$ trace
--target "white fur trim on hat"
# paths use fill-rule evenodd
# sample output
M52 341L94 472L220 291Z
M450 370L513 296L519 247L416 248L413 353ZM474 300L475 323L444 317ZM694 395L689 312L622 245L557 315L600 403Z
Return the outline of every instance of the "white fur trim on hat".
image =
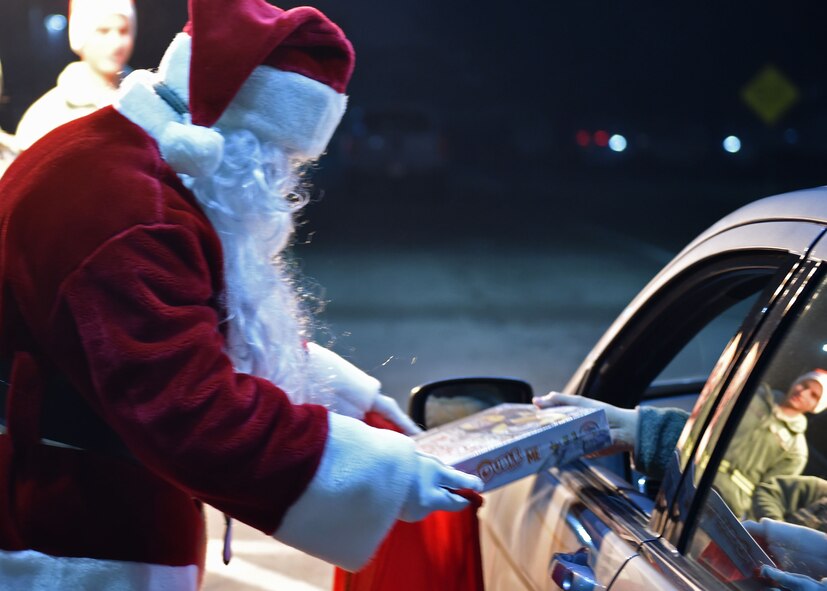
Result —
M324 152L346 109L347 96L334 90L330 86L297 73L283 71L267 66L257 66L215 125L219 128L241 128L253 130L262 140L272 142L284 149L289 155L304 159L315 159Z
M821 396L813 412L814 414L818 414L827 408L827 371L816 369L800 376L795 380L794 385L807 380L811 380L816 382L821 386L822 390Z
M274 143L291 156L301 159L315 159L323 153L343 116L347 105L347 96L320 82L296 73L283 71L267 66L258 66L246 81L216 124L217 129L248 129L256 133L262 141ZM163 56L157 74L181 99L185 104L189 104L189 75L192 50L192 39L187 33L178 33Z
M260 65L245 83L216 125L217 129L244 128L253 131L265 142L273 142L291 156L301 159L312 159L322 155L346 109L347 97L324 84L301 75ZM152 86L160 80L175 93L184 105L189 105L189 74L192 40L186 33L179 33L167 49L156 74L143 71L134 72L124 80L115 107L125 116L146 130L158 143L162 156L176 172L194 177L212 174L220 163L223 152L223 136L214 129L191 124L188 114L178 113L155 93Z
M71 0L68 27L68 32L70 47L74 52L79 54L91 35L97 28L102 20L106 17L114 14L124 16L129 22L132 35L136 34L136 18L133 0Z

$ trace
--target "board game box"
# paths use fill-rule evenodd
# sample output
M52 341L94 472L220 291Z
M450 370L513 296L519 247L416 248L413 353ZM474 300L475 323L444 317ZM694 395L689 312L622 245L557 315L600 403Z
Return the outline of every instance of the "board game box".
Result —
M418 451L432 455L461 471L479 476L484 482L484 491L488 491L546 468L562 465L610 445L609 427L603 410L574 407L558 407L539 409L533 405L507 403L495 406L414 436Z

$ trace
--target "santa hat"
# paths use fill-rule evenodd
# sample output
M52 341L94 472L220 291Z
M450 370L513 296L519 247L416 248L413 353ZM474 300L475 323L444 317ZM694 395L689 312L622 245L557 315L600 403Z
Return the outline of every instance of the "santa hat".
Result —
M70 47L78 55L104 18L114 14L123 16L128 20L133 36L136 30L136 20L133 0L70 0L68 16L68 32Z
M263 0L190 0L190 20L168 49L158 70L162 83L155 85L155 91L177 115L177 120L164 125L153 125L162 155L177 172L195 176L212 174L220 161L224 139L210 127L252 129L265 141L275 143L293 156L305 159L317 158L324 151L344 112L347 98L344 93L354 67L354 51L341 29L315 8L305 7L283 10Z
M798 377L792 385L795 385L805 381L810 380L817 382L821 387L821 395L813 413L819 413L827 408L827 371L820 369L815 369Z

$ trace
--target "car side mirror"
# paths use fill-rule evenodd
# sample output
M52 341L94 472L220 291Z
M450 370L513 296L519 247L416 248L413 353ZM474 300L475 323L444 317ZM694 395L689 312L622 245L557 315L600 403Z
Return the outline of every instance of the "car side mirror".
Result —
M512 378L488 377L465 377L434 382L416 387L411 391L408 412L414 422L424 429L432 428L451 421L459 419L492 406L503 403L530 403L533 396L532 386L524 381Z

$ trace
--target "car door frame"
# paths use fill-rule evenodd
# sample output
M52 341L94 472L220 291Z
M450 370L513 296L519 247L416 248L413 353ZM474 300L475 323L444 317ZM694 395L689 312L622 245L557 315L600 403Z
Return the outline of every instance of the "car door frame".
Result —
M758 297L765 298L748 314L749 321L728 353L707 381L704 391L713 401L719 400L722 386L727 383L752 337L769 313L786 294L783 288L791 280L810 248L823 231L822 225L805 221L799 222L786 220L747 223L709 233L682 252L653 279L619 316L578 369L563 391L588 395L601 376L601 363L617 348L621 349L655 318L660 308L681 298L681 282L713 262L753 257L771 273L778 274L768 280L774 288ZM634 497L635 489L622 479L624 462L620 455L608 457L608 463L598 460L580 461L566 468L539 475L539 479L550 476L560 479L563 486L571 489L622 538L633 544L634 552L618 564L618 570L609 586L622 581L624 569L631 564L640 569L656 569L663 573L671 573L670 582L677 588L702 588L711 576L690 564L662 534L674 499L665 493L657 495L659 504L644 511ZM683 474L679 468L684 461L676 454L672 467L674 475L671 484L665 481L661 490L677 494ZM702 428L707 418L694 417L687 424L686 433L693 427ZM684 442L685 458L692 457L695 442ZM620 525L615 517L620 506L627 508ZM629 462L625 462L627 480ZM618 404L618 399L606 401Z
M761 296L736 337L729 344L706 383L702 395L710 399L712 410L716 407L725 388L740 365L753 339L773 310L783 310L795 292L789 289L805 264L806 255L824 232L822 225L804 221L765 221L736 227L712 235L688 248L650 282L609 330L581 367L566 389L587 395L600 373L600 365L615 346L623 347L623 340L641 330L635 323L656 313L658 306L669 306L663 299L675 301L681 297L680 289L675 293L674 287L693 273L719 261L755 258L756 266L771 269L774 263L776 276L768 281L770 288ZM677 588L701 588L715 581L711 575L681 555L668 537L662 535L669 524L670 510L683 480L684 468L693 453L697 440L690 440L684 435L704 426L711 414L691 418L682 437L683 448L677 448L666 479L659 493L646 530L650 536L639 540L638 552L643 562L643 570L657 563L659 572L671 574L670 578ZM632 556L621 568L615 580L622 583L624 567L633 563L641 569L641 561Z
M644 541L635 560L626 563L616 579L620 584L625 580L624 569L638 568L667 576L681 588L701 589L721 585L711 574L685 555L707 492L712 485L717 465L750 397L742 393L751 393L764 365L772 358L772 352L796 318L809 291L822 283L827 257L827 243L821 230L805 249L788 246L788 253L799 258L760 313L760 320L755 322L751 336L746 336L736 349L721 356L727 358L716 380L711 377L705 388L710 400L700 400L696 410L705 404L710 411L689 418L657 498L650 526L652 531L661 533L658 538ZM813 229L814 224L802 222L804 228ZM725 421L723 429L716 428Z
M657 498L649 530L660 530L660 536L643 542L638 550L638 556L626 563L616 578L620 584L617 589L629 587L622 584L627 579L640 580L641 574L624 572L628 569L642 571L669 581L678 589L707 589L720 587L720 581L685 553L712 481L719 458L724 453L726 445L720 446L705 435L717 431L716 427L721 420L727 424L720 439L727 444L740 419L740 411L749 403L755 380L773 347L783 333L782 327L791 323L795 315L795 302L824 277L823 265L807 260L801 260L785 282L780 294L751 338L744 343L741 353L733 358L719 383L710 389L719 400L699 401L713 407L701 425L701 415L691 418L684 430L682 440L691 439L686 436L691 430L700 430L699 442L688 449L676 450ZM688 464L681 470L680 455L690 455Z
M630 367L636 365L638 359L660 343L641 344L641 336L659 331L654 326L663 322L662 312L676 306L676 302L682 302L702 284L718 274L731 273L734 265L740 265L747 273L762 268L768 273L777 273L778 277L770 281L783 285L824 228L817 224L784 221L780 222L765 222L740 226L713 235L680 254L651 281L620 315L577 370L564 391L600 399L619 406L633 406L636 401L624 399L629 390L628 384L635 381L626 375L612 380L610 374L612 367ZM716 401L735 359L742 353L748 341L783 290L777 289L768 294L755 308L739 333L730 343L713 371L716 379L707 381L701 395ZM617 456L604 463L618 473L630 478L629 461ZM693 451L684 441L677 477L681 473ZM703 427L706 417L691 417L688 423L696 429ZM649 382L644 375L637 387L642 391ZM667 470L667 477L673 477L675 487L679 479ZM652 529L659 533L663 524L658 524Z

